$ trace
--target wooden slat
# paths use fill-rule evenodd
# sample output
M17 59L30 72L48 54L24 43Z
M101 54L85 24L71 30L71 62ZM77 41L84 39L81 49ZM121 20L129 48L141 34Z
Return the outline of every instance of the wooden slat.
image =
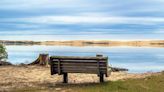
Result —
M86 63L97 63L97 60L66 60L60 59L61 62L70 62L68 63L73 62L78 62L81 63L79 62ZM99 60L99 62L102 62L106 63L106 60ZM57 61L59 60L56 59L52 60L52 62L59 62Z
M106 77L108 77L109 76L108 71L108 59L107 57L106 64L106 69L107 73L106 71Z
M84 71L78 71L72 70L74 71L70 70L62 70L62 74L65 73L84 73L93 74L97 74L97 71L86 71L88 72ZM103 74L106 74L106 71L102 71Z
M67 73L65 72L70 73L88 73L97 74L97 71L95 70L88 70L90 71L82 70L62 70L63 73ZM100 71L105 74L107 72L105 71Z
M96 70L97 68L98 67L62 67L59 69L72 69L76 70L81 69L87 69L85 70L89 69L87 70L91 69L92 71L92 69ZM100 67L99 70L107 70L106 69L106 67ZM59 68L57 67L52 67L55 68ZM98 71L98 70L97 70L97 71Z
M62 67L61 70L70 70L68 69L73 70L80 70L78 71L83 70L88 71L92 70L96 70L97 72L96 68L91 68L87 67L85 68L79 67L81 68L71 67ZM104 68L98 70L105 70L106 72L106 68L102 69Z
M58 61L58 73L60 76L61 72L60 61L59 59Z
M86 72L82 71L75 71L65 70L67 71L63 71L63 73L84 73L93 74L97 74L97 71L90 71Z
M89 66L97 66L97 62L95 63L85 63L79 62L81 63L77 62L79 63L74 63L70 62L72 63L66 62L60 62L62 66L63 65L67 65L70 66L68 65L75 66L86 66L84 65ZM106 63L99 62L99 65L102 66L106 66ZM53 62L53 64L58 64L58 62Z
M53 67L54 71L53 69L53 72L58 72L60 74L62 70L68 70L66 69L70 70L69 69L77 71L75 70L80 70L78 71L83 70L87 71L85 72L92 70L98 71L97 72L97 73L102 70L105 71L106 71L106 67L100 67L98 70L97 67L60 67L60 69L57 68L59 67Z
M52 71L54 70L53 67L54 69L54 65L51 61L50 63L51 67L50 65L51 71L51 75L52 75L56 72Z
M86 70L88 71L84 70L70 70L72 69L67 70L69 69L65 70L61 69L61 73L88 73L97 74L97 70ZM102 74L103 72L105 75L107 71L105 70L100 70ZM57 72L56 68L54 71L55 72Z
M100 60L97 60L97 73L99 77L100 75ZM96 57L100 58L104 57L101 55L96 55Z
M61 64L60 67L74 67L78 68L83 67L81 68L89 67L93 67L97 68L97 65L93 65L95 66L91 65L93 66L87 65L83 66L85 65L65 65ZM99 65L99 68L106 68L106 65ZM58 67L58 65L53 65L53 67Z
M82 72L94 71L98 72L99 71L106 71L106 68L102 68L98 70L95 68L79 68L67 67L63 67L62 69L61 67L61 72L64 71L70 70L73 71L84 71ZM56 69L55 67L54 70L58 71L57 67Z
M85 57L71 56L51 56L52 59L60 59L69 60L67 59L74 60L74 59L77 60L106 60L108 58L106 57Z
M85 66L88 67L86 66L91 67L97 67L97 65L95 64L90 65L80 64L60 64L60 66L70 66L75 67L73 66L81 67ZM106 67L106 65L105 64L101 64L98 66L102 67ZM53 66L58 66L58 64L54 64Z
M71 69L77 70L80 69L95 69L97 72L97 67L69 67L65 66L67 67L60 67L60 71L62 69L68 69L66 68ZM106 67L100 67L99 70L105 70L106 72ZM58 67L54 67L56 66L52 67L56 69L54 70L58 70Z
M81 67L77 66L61 66L61 68L65 67L64 68L70 67L68 68L93 68L97 69L97 67L95 66L85 66ZM98 67L101 69L106 69L106 67Z

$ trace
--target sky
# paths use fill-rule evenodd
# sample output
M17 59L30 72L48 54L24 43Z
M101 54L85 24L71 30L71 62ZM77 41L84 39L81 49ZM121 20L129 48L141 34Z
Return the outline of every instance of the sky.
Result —
M32 40L36 41L57 40L164 40L164 0L0 0L0 40Z

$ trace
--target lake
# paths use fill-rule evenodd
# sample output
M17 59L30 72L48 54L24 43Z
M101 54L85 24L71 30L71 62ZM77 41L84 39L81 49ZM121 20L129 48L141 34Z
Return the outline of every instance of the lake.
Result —
M138 73L151 72L155 72L159 71L164 70L164 48L148 47L107 47L89 46L83 47L65 46L46 46L42 45L24 46L16 46L12 45L10 46L6 46L9 57L8 56L8 61L9 61L14 64L27 63L29 63L33 61L37 58L40 53L48 53L51 55L57 55L76 56L96 56L96 54L102 54L109 57L109 64L114 67L118 67L125 68L129 69L129 72L132 73Z

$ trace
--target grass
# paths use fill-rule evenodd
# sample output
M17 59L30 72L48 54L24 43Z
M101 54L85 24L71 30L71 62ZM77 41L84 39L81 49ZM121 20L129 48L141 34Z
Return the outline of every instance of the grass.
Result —
M79 85L75 86L77 85L72 86L72 89L75 90L77 91L75 92L164 92L164 73L158 76L153 76L141 79L130 79L122 81L111 82L107 82L102 84L86 85Z
M57 92L62 90L66 90L63 92L164 92L164 71L161 75L153 76L141 79L130 79L117 81L113 82L97 83L78 84L58 84L54 86L46 85L47 87L43 89L31 88L21 89L13 91L14 92L39 92L37 91L46 92ZM56 88L61 88L61 90L56 91Z

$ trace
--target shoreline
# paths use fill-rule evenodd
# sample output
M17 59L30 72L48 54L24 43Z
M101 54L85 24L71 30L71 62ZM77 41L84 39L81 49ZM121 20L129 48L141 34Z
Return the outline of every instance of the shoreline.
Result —
M62 41L14 41L4 40L0 40L0 44L9 45L40 45L55 46L75 46L79 47L88 46L99 46L106 47L121 46L126 46L141 47L164 47L164 40L148 40L144 41L146 40L141 41L143 40L139 41L141 40L135 41L120 41L104 40L78 40Z

